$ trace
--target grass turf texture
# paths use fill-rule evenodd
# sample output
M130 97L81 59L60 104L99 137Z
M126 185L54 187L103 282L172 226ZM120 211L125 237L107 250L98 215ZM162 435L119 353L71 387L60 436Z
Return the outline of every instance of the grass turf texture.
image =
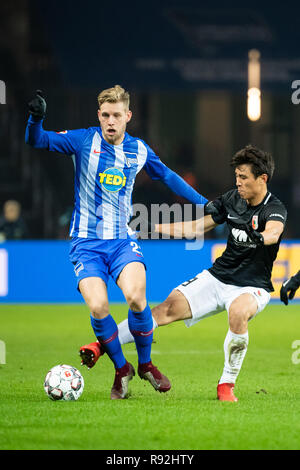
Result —
M128 400L111 401L109 397L114 375L113 367L106 354L91 371L81 367L78 350L81 345L94 340L89 321L89 313L83 305L4 305L0 307L0 339L6 342L6 365L0 365L0 449L69 449L144 450L249 449L300 449L300 365L292 364L292 343L300 337L300 305L289 306L271 305L249 324L249 348L236 387L239 403L221 403L216 400L216 386L223 367L223 343L227 329L227 318L225 313L207 319L188 329L180 322L155 330L152 360L171 379L172 387L170 393L160 394L136 375L130 383L130 396ZM43 391L43 381L48 369L60 363L69 364L79 368L85 379L85 389L78 402L52 402ZM111 311L118 323L127 316L126 305L113 305ZM132 344L124 346L125 357L137 367L136 347Z

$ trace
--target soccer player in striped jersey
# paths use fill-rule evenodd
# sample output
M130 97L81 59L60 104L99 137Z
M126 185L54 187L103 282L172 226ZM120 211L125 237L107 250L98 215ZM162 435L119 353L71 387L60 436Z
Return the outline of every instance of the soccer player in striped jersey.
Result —
M78 288L91 312L91 325L99 342L114 364L115 370L115 378L111 392L111 399L124 399L127 395L129 382L135 374L134 368L124 357L119 339L117 326L110 312L107 291L108 279L110 275L122 291L129 306L128 323L136 344L138 359L138 373L141 378L149 381L156 391L165 392L171 388L170 381L151 362L151 346L153 338L153 325L151 311L146 298L146 286L145 263L141 249L136 240L130 235L128 225L132 213L131 198L136 175L143 168L153 180L159 180L166 184L173 192L198 205L206 204L207 200L200 195L179 176L167 167L143 140L129 135L126 131L126 127L132 116L129 106L129 94L121 86L117 85L109 89L103 90L98 97L98 117L100 126L59 132L43 130L43 120L46 114L46 102L40 90L29 104L30 115L26 129L25 142L36 148L43 148L71 156L75 169L75 204L70 227L71 244L70 257L78 283ZM84 359L84 347L80 351Z

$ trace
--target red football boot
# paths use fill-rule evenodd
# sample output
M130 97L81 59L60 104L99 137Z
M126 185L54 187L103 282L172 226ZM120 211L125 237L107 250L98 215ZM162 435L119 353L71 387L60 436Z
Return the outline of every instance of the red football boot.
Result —
M237 402L238 398L234 395L233 389L234 391L234 384L232 383L221 383L223 384L218 384L217 389L217 396L218 400L222 401Z
M138 369L138 373L141 379L149 381L155 390L161 392L166 392L170 390L171 386L169 379L160 372L152 363L153 362L149 362L144 364L139 364Z
M133 367L130 363L126 362L126 363L122 368L116 369L115 378L111 392L111 400L122 399L126 399L128 392L128 386L129 382L133 377L135 375L135 371Z
M82 346L79 351L79 354L81 358L81 365L86 365L89 369L93 367L101 356L106 353L105 352L102 347L98 341Z

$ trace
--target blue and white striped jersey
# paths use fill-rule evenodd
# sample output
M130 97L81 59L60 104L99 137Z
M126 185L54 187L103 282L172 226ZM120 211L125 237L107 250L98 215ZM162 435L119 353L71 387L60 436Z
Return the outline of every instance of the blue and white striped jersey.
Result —
M128 224L132 211L132 192L136 176L143 167L153 180L161 180L170 187L172 191L196 204L204 204L208 201L193 189L179 176L167 167L143 140L133 137L126 133L123 142L119 145L111 145L102 136L101 127L95 127L59 132L45 131L42 126L42 121L34 121L30 115L27 126L25 141L36 148L46 148L51 151L67 154L72 157L75 169L75 203L70 228L70 237L107 239L126 238L128 231Z

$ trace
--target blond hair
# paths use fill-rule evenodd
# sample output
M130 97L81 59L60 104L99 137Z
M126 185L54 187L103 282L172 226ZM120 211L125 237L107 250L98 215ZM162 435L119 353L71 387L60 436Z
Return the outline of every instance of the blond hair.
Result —
M119 85L115 85L114 87L107 89L103 90L98 96L98 101L99 109L104 102L115 103L119 102L123 102L126 109L129 109L129 105L130 99L129 93L123 88Z

